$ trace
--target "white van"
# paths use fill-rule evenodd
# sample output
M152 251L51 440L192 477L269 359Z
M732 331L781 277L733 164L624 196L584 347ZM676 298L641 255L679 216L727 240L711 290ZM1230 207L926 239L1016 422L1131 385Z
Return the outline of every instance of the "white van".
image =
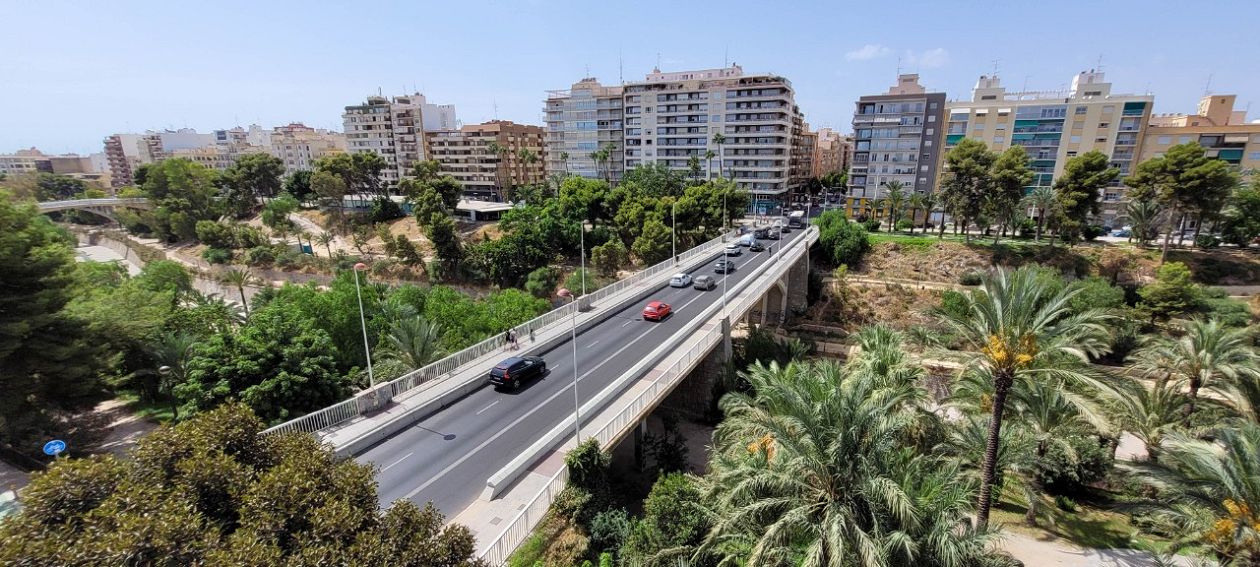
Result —
M756 241L755 235L750 233L742 236L738 242L739 246L748 247L757 242Z

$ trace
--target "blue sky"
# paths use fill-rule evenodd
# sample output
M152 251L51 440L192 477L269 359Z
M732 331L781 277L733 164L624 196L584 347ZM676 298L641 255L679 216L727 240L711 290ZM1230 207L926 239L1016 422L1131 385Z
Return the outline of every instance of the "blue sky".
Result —
M797 91L797 100L813 127L830 126L847 132L856 96L883 91L893 83L900 58L902 70L919 72L928 88L946 91L951 99L968 97L976 78L997 68L1008 88L1055 89L1066 87L1076 72L1101 64L1118 92L1154 92L1157 112L1192 112L1209 81L1212 92L1238 94L1240 107L1254 101L1250 118L1260 118L1259 1L1169 2L1073 1L873 2L569 2L565 1L327 2L177 2L0 0L6 23L0 41L0 153L34 145L47 152L95 152L109 133L184 126L205 130L255 122L268 127L293 121L339 130L341 108L381 89L387 95L418 88L433 102L456 104L460 120L470 123L499 117L539 125L544 90L565 88L588 72L606 83L617 83L620 67L626 80L641 79L659 60L664 71L719 67L727 56L750 72L775 72L789 77Z

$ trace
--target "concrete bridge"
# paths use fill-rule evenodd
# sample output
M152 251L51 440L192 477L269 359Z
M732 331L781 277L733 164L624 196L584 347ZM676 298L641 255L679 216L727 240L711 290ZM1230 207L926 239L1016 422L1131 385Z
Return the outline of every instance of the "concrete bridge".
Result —
M151 205L146 198L101 198L97 199L85 199L41 202L37 204L40 211L45 213L72 210L79 210L86 211L114 220L114 211L120 208L133 209L152 209Z

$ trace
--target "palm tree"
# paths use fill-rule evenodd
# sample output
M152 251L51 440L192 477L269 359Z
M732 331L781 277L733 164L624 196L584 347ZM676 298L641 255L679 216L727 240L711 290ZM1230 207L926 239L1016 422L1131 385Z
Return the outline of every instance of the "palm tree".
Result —
M925 233L933 213L940 210L940 204L939 199L934 192L929 192L921 196L922 208L925 212L925 218L922 227ZM942 225L944 224L942 214Z
M714 522L694 557L717 557L723 564L824 566L829 565L971 565L985 555L989 533L971 527L967 519L972 484L949 462L906 449L904 444L914 420L905 418L904 408L916 397L914 384L897 384L860 372L849 372L833 362L754 366L745 375L753 393L730 393L719 403L727 416L715 432L711 472L703 481Z
M186 305L201 312L204 319L214 332L224 333L237 326L243 325L246 321L245 311L240 305L227 301L219 294L215 293L205 294L192 290L188 296Z
M1122 507L1129 510L1147 512L1178 527L1178 545L1203 543L1212 548L1224 564L1255 565L1260 561L1260 481L1260 425L1250 422L1240 422L1237 426L1220 429L1211 441L1199 440L1176 433L1169 434L1162 444L1163 454L1158 462L1150 461L1120 465L1160 492L1158 499Z
M691 155L688 160L688 167L689 173L693 181L693 183L698 181L701 171L700 158L696 155Z
M1143 442L1149 460L1157 460L1163 440L1181 421L1187 400L1183 392L1185 382L1159 377L1149 385L1136 381L1129 382L1123 387L1105 390L1109 401L1111 417L1119 429L1129 433Z
M1140 247L1145 247L1152 235L1153 229L1159 225L1163 209L1156 201L1149 199L1145 200L1132 200L1126 206L1125 213L1129 220L1132 227L1130 239L1137 238L1137 242Z
M244 291L245 285L252 285L256 280L247 269L230 269L220 275L220 282L226 285L234 286L238 291L242 303L247 317L249 314L249 306Z
M330 259L332 257L331 248L331 244L334 240L334 237L332 233L325 231L315 236L315 242L326 247L326 250Z
M911 215L910 234L913 235L916 222L917 222L917 212L924 208L924 195L920 193L916 192L910 195L907 204L911 211Z
M724 172L724 158L723 145L727 138L719 132L714 134L711 141L716 145L718 149L717 156L719 160L719 177L725 177Z
M963 310L938 311L937 315L971 351L967 355L967 370L982 376L993 384L993 398L977 508L977 526L987 527L997 462L997 456L1003 416L1011 389L1017 381L1043 380L1053 378L1067 382L1095 382L1097 377L1081 368L1090 356L1100 355L1108 351L1108 331L1103 323L1111 317L1098 308L1072 313L1067 304L1080 290L1076 286L1055 290L1050 279L1040 277L1032 270L1022 269L1014 272L1001 271L985 279L981 289L970 293Z
M569 159L570 155L567 151L562 151L559 155L560 161L561 159L563 169L566 175L568 171L567 168L567 163Z
M1035 241L1040 242L1042 231L1045 224L1046 216L1057 204L1057 200L1053 188L1046 186L1040 186L1033 189L1024 199L1024 206L1031 208L1037 211L1037 221L1035 235Z
M380 358L396 360L411 370L418 369L439 358L444 354L440 346L441 334L440 326L415 315L396 319L383 339Z
M1247 329L1226 327L1214 319L1205 320L1195 319L1183 322L1180 326L1183 334L1180 338L1160 337L1133 354L1134 368L1148 376L1184 381L1188 388L1188 398L1184 408L1184 418L1187 422L1193 412L1201 389L1216 392L1232 399L1240 381L1260 379L1260 356L1252 345L1252 335ZM1245 412L1249 408L1239 408Z
M712 164L713 158L717 155L711 150L706 150L704 156L707 163L706 174L706 179L712 179Z
M167 398L171 409L173 418L178 418L178 401L174 394L174 388L185 381L186 376L187 364L192 357L194 348L198 342L198 338L191 334L183 332L172 333L168 332L162 334L154 341L146 346L147 352L157 367L158 385L158 392Z
M879 215L885 212L888 202L885 197L877 197L867 201L867 208L869 212L868 218L874 218L878 220L882 220Z
M888 207L889 223L889 231L891 232L895 230L897 220L901 213L904 209L906 202L905 184L896 180L885 182L886 193L885 202Z

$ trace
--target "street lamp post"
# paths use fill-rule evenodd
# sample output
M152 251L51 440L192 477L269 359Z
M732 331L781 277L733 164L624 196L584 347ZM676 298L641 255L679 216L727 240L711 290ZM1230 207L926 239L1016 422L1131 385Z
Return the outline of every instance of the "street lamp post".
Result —
M571 330L572 358L574 369L573 378L575 426L575 442L580 444L580 405L578 393L578 380L579 376L578 372L576 338L576 318L577 310L575 305L574 307L571 320ZM570 305L578 299L567 288L563 288L558 291L558 296L570 298Z
M360 262L355 264L353 268L356 286L356 292L360 314L361 325L368 371L370 388L374 388L375 384L374 380L374 376L367 333L358 272L368 269L365 263Z
M585 221L583 220L580 224L580 252L581 286L581 290L583 297L586 293L586 284L585 253L584 237L585 227Z
M671 205L671 256L673 265L677 265L676 240L676 199Z

